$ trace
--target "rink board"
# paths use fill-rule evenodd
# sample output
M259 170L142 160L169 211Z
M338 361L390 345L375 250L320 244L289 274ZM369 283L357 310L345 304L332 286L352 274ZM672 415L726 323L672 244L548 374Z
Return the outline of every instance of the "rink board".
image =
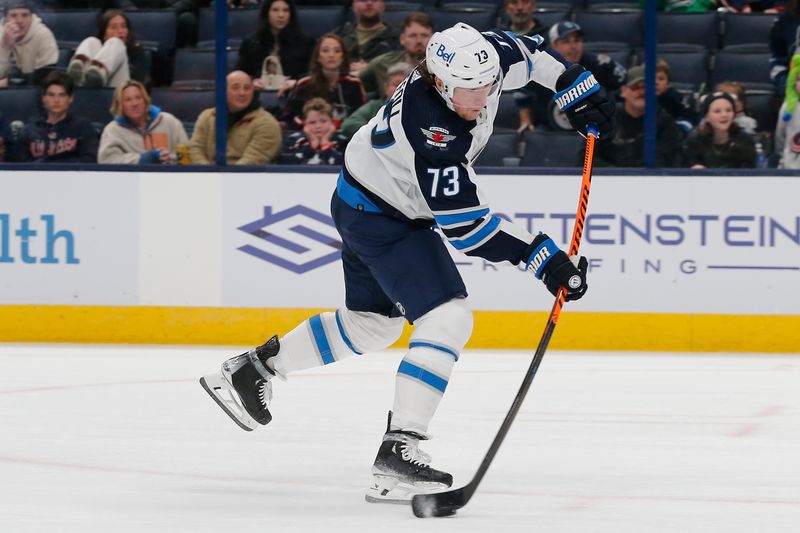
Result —
M0 341L107 342L253 344L268 334L283 333L314 311L338 307L344 297L337 235L327 209L336 174L97 173L87 172L22 172L5 173L0 184ZM800 351L800 218L796 201L800 196L800 177L596 176L581 251L591 259L590 292L582 301L568 305L551 346L573 349ZM537 343L553 298L530 275L514 267L494 265L453 252L468 288L477 320L471 348L528 348ZM484 175L478 181L496 214L533 232L544 231L565 248L570 237L580 176Z

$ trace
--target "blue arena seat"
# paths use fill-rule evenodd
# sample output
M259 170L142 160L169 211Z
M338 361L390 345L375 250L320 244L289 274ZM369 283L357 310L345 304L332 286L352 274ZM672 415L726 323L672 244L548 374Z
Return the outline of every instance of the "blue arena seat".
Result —
M627 43L594 41L584 42L584 51L599 54L607 55L627 69L632 65L632 49Z
M514 132L499 132L492 135L486 145L476 162L476 166L504 166L504 158L515 158L519 161L519 136Z
M706 13L659 13L657 19L657 37L658 43L674 43L699 45L711 50L717 49L719 42L719 31L718 18L716 12Z
M180 120L184 122L195 122L200 112L209 107L214 107L215 103L215 96L213 90L188 90L173 88L153 88L152 95L153 104L174 115Z
M770 53L745 53L727 50L723 49L716 54L712 61L711 82L712 86L724 81L737 81L741 83L748 89L758 89L769 90L773 87L769 76L770 68Z
M521 166L538 167L579 167L578 162L582 160L581 156L583 145L582 138L574 132L557 132L536 131L525 133L524 138L525 149L521 162Z
M747 111L749 115L756 119L757 123L757 131L761 131L774 132L778 118L778 114L782 99L774 94L773 90L751 90L746 92L745 96L746 100Z
M59 45L65 47L75 46L87 37L98 35L98 18L101 12L97 10L61 10L59 11L42 11L37 13L45 24L53 33Z
M228 22L227 26L228 38L228 45L238 44L241 40L257 31L259 22L259 8L243 8L228 11ZM205 7L200 9L198 20L198 46L208 45L209 43L213 47L215 36L215 23L216 19L213 7Z
M519 113L515 100L514 92L502 92L500 99L497 113L494 124L495 130L509 129L516 131L520 124Z
M657 57L664 60L669 64L672 82L680 84L686 84L690 85L696 89L702 84L707 84L709 77L709 52L701 47L693 50L679 50L659 49L657 52Z
M33 86L25 86L21 87L0 88L0 110L5 118L10 122L17 120L25 122L31 118L37 116L41 111L41 91L39 87Z
M176 45L176 36L177 16L175 11L166 9L161 9L157 10L130 10L125 13L130 19L134 34L138 40L154 42L158 44L158 49L164 51L169 51L175 49Z
M332 31L344 23L347 11L341 6L296 6L297 17L300 27L305 34L316 39L320 37L324 34Z
M410 3L399 2L397 3L386 3L386 9L383 14L383 20L394 28L399 32L402 28L402 24L405 18L412 13L422 11L422 5L417 3L414 4Z
M483 7L443 7L429 13L433 19L435 31L440 31L452 26L459 22L463 22L481 31L489 30L496 25L497 19L497 9L493 6L485 6Z
M581 27L585 34L586 42L593 41L616 42L626 43L632 47L642 46L642 30L641 15L640 11L612 9L601 11L580 11L575 13L575 22Z
M110 110L113 100L114 88L79 88L74 89L73 98L73 103L71 108L75 115L79 116L95 124L99 124L105 126L113 117Z
M215 67L216 55L214 50L194 49L176 49L173 83L180 81L207 80L213 80L215 76ZM229 65L229 69L233 67L235 65Z
M746 45L754 52L758 47L763 51L768 51L768 46L770 30L776 18L776 14L762 14L758 13L740 14L734 14L726 13L721 21L722 27L722 48Z
M548 28L560 21L569 19L569 10L565 9L539 8L534 12L533 16L539 23Z

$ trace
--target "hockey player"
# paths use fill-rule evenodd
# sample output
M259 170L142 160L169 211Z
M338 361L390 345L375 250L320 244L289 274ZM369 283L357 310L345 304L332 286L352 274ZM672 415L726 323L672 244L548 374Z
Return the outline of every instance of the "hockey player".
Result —
M546 234L533 235L493 214L475 182L472 165L490 137L501 90L519 88L534 80L557 92L554 97L580 133L592 122L603 136L611 131L614 106L589 71L544 51L541 37L519 37L499 31L481 33L464 23L432 35L424 61L403 82L375 117L357 132L346 149L345 160L331 204L332 215L341 237L346 296L343 308L315 315L279 339L276 335L260 346L224 362L220 372L201 377L202 386L237 424L248 431L271 421L269 409L273 377L285 378L296 371L336 362L349 356L385 349L400 337L404 319L415 326L408 349L397 371L393 408L372 469L374 480L366 495L368 501L393 501L407 499L414 493L451 486L452 475L430 467L430 457L419 449L418 442L428 438L428 426L447 386L454 365L471 334L473 322L464 283L435 226L456 250L497 263L516 264L522 262L554 294L564 285L568 300L577 300L586 292L586 258L568 257Z

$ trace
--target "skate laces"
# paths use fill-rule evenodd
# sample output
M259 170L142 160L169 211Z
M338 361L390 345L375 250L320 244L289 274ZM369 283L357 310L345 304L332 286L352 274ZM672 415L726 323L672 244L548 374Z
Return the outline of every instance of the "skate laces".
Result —
M432 459L432 457L427 453L419 449L417 440L408 438L406 437L400 441L401 443L401 454L404 461L409 462L416 465L428 467Z
M272 385L270 380L261 380L259 387L259 398L261 402L264 407L268 407L271 401L273 396L272 389Z

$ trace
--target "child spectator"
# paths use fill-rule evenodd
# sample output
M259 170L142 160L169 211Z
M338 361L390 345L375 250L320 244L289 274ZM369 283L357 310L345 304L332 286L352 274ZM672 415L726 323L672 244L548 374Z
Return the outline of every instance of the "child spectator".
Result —
M131 79L137 80L146 86L149 82L149 64L147 53L136 41L128 16L121 10L108 10L99 19L99 32L97 37L88 37L79 44L68 66L68 72L77 86L96 87L115 87Z
M715 87L715 91L720 91L725 92L734 97L735 105L735 121L743 131L752 136L756 134L757 124L757 120L747 114L746 92L744 87L741 83L735 82L727 81L719 84Z
M701 101L703 118L703 123L688 136L686 143L687 158L689 166L694 169L713 168L754 168L756 160L756 149L753 139L741 129L735 121L735 102L732 96L724 92L719 91L708 95Z
M10 81L16 84L39 84L50 71L54 69L58 60L58 48L54 35L33 12L32 2L28 0L6 0L3 9L3 18L0 22L0 86L7 86Z
M226 158L228 164L241 165L253 165L271 163L280 153L282 141L282 132L277 120L260 106L260 102L255 96L253 82L249 75L242 71L234 71L227 76L228 132ZM189 147L190 163L195 164L211 164L215 163L216 147L215 131L216 113L215 108L208 108L200 114L195 126Z
M88 121L72 114L70 108L73 101L74 86L71 78L62 72L54 71L47 76L43 84L42 100L44 111L42 115L26 124L17 143L18 161L25 162L92 163L96 162L98 147L98 134Z
M302 32L299 25L293 0L266 0L261 7L257 32L243 40L239 50L238 70L244 71L252 77L256 88L277 89L282 85L285 90L291 89L296 81L307 73L311 53L315 43ZM265 61L268 57L275 67L275 72L271 73L265 66ZM282 81L293 80L283 85ZM275 83L267 83L274 78ZM279 76L287 78L281 81Z
M322 36L313 52L309 70L310 75L298 81L291 94L280 120L288 128L300 128L299 118L302 114L304 104L311 98L320 97L329 102L333 108L333 117L337 124L365 102L365 95L361 81L355 77L349 76L349 60L348 53L340 37L334 34L329 33Z
M151 104L151 99L143 84L133 79L118 86L114 93L114 99L110 111L115 118L104 128L101 137L98 158L98 163L119 164L167 164L176 161L176 146L188 144L188 138L181 122L172 115Z
M684 133L687 133L693 129L697 122L697 116L689 102L690 97L682 95L678 90L670 86L671 80L671 70L669 65L664 59L658 59L656 63L656 71L655 88L658 105L666 111L673 118Z
M337 131L333 118L333 109L330 103L319 97L315 97L306 102L303 108L303 127L302 132L297 132L291 135L286 143L288 147L281 155L280 162L286 164L325 165L342 165L346 141Z
M775 134L775 151L780 157L779 168L800 169L800 114L797 109L798 99L800 92L800 54L795 54L792 59L787 81L785 100L781 107Z

